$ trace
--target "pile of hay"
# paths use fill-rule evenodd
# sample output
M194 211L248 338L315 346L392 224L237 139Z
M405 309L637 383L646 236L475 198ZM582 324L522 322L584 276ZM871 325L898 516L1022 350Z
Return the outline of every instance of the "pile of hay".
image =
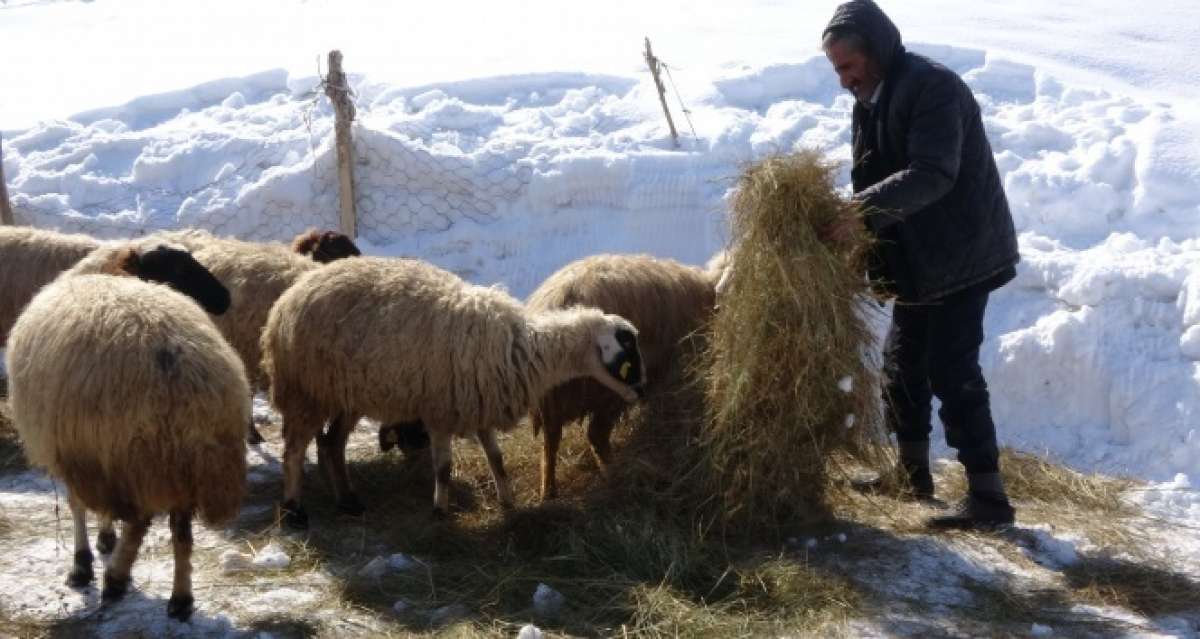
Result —
M777 534L781 526L824 518L831 479L844 478L851 463L883 468L885 454L877 368L869 363L873 339L869 314L881 312L864 279L864 262L870 242L866 229L856 228L835 244L820 237L835 221L862 213L834 189L834 167L812 151L770 158L748 167L740 178L732 205L732 273L712 326L709 347L702 364L708 415L698 441L697 489L710 496L709 508L723 529Z

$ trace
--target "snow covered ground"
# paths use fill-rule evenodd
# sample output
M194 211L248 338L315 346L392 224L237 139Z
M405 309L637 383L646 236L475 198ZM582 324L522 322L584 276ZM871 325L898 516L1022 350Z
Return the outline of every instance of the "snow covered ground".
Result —
M187 225L256 240L282 240L310 226L335 227L337 218L331 109L314 95L316 55L341 46L357 94L356 173L361 239L370 253L417 255L481 283L498 283L523 296L565 261L599 252L646 252L700 264L725 244L724 202L740 164L769 153L811 147L848 159L850 97L841 91L815 43L836 2L663 3L524 3L520 9L480 2L465 19L447 2L384 9L372 4L273 0L245 10L240 3L98 2L9 2L0 4L0 34L7 60L0 72L4 167L19 222L116 238ZM1186 525L1200 525L1200 365L1200 52L1192 2L1174 0L1147 8L1114 2L922 2L884 2L912 47L958 70L977 94L1020 234L1022 258L1017 280L995 294L989 307L983 356L1002 443L1046 454L1080 469L1125 474L1159 483L1137 497L1153 512ZM652 36L690 113L690 125L670 95L682 146L672 147L652 84L638 59L643 34ZM1200 560L1198 544L1179 540L1183 556Z

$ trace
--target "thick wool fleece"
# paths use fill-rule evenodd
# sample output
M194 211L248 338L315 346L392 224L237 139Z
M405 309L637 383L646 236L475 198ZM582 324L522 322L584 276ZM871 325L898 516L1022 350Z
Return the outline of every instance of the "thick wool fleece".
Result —
M82 275L61 278L38 293L12 329L6 359L12 416L29 460L62 480L90 511L122 519L160 512L195 509L204 521L214 525L234 517L241 501L245 480L245 425L250 418L249 391L242 363L195 301L164 286L130 278L101 275Z

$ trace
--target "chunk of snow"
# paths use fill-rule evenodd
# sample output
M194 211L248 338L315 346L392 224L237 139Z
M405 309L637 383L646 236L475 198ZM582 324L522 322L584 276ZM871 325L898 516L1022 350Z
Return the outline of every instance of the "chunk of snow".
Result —
M398 571L406 571L416 568L421 565L420 561L404 553L394 553L388 559L387 565L391 570Z
M430 615L430 622L434 625L444 625L464 617L469 613L467 609L462 603L453 603L439 608L433 611Z
M838 383L838 387L842 392L847 393L852 392L853 386L853 380L851 376L847 375L840 379Z
M1180 338L1180 350L1183 355L1193 360L1200 361L1200 325L1193 325L1186 330Z
M543 639L543 632L536 626L531 624L527 624L522 626L517 635L517 639Z
M359 570L359 575L365 577L378 579L388 572L388 559L381 556L377 556L372 559Z
M542 616L556 616L560 611L565 602L565 596L544 583L539 583L533 595L533 606L535 611Z
M1033 623L1029 634L1034 637L1047 637L1052 635L1053 631L1051 627L1036 623Z
M290 564L290 557L283 549L273 542L257 551L252 562L253 567L258 570L279 570L287 568Z
M1032 548L1022 548L1023 552L1030 558L1040 564L1051 568L1060 569L1073 565L1078 562L1078 556L1075 544L1072 540L1055 536L1049 528L1044 526L1039 526L1028 529L1031 534Z
M252 570L252 556L231 549L223 553L220 558L220 565L222 573L226 575L241 572Z
M235 91L226 98L221 104L221 106L227 109L239 109L245 107L246 103L245 97L239 92Z
M359 570L359 575L366 577L378 579L389 573L410 570L420 565L419 561L403 553L396 553L387 557L377 556L372 559Z

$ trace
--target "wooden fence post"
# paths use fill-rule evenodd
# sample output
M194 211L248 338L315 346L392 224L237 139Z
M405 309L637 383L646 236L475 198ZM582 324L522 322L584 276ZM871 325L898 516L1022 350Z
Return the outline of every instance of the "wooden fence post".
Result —
M3 168L3 156L2 137L0 137L0 225L15 225L15 218L8 195L6 183Z
M666 117L675 148L679 148L679 139L665 97L665 88L660 75L660 61L653 55L650 40L646 36L644 57L648 65L653 76L664 113Z
M349 86L342 68L342 53L338 50L333 50L328 55L329 71L324 84L326 94L334 105L336 118L335 127L339 182L340 216L340 231L352 238L357 238L353 171L354 155L351 128L355 115L355 108L350 98Z

